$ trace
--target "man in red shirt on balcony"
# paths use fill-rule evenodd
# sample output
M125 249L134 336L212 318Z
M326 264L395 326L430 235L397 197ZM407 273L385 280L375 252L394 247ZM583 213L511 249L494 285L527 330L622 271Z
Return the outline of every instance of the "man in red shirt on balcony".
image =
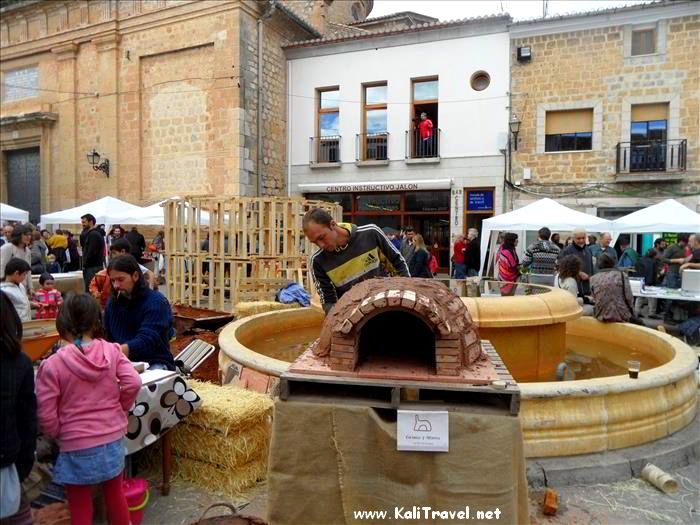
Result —
M434 156L433 149L433 122L428 118L427 113L423 112L420 116L420 121L418 125L419 137L420 137L419 148L419 156L424 157L430 157Z

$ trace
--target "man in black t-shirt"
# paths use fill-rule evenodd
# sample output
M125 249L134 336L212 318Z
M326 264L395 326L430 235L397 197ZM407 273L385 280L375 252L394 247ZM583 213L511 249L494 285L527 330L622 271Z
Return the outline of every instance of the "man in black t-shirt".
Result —
M92 279L97 272L103 269L105 260L105 243L104 238L96 226L96 218L91 214L86 214L81 217L81 222L83 229L80 235L80 239L82 250L82 266L83 276L86 292L89 288L89 285Z

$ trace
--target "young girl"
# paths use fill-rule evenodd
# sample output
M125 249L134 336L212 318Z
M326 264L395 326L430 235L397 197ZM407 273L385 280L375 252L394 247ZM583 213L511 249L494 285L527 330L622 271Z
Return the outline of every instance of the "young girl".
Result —
M60 292L55 288L53 276L49 273L43 272L38 280L41 287L34 295L34 300L41 305L37 312L36 319L55 319L62 302L62 297Z
M110 343L98 337L101 331L100 309L96 300L88 294L68 295L58 314L56 325L62 339L74 342L65 346L41 364L37 377L38 418L41 429L47 435L57 439L61 450L54 471L54 481L65 485L73 525L90 525L93 518L92 485L101 484L105 499L107 514L111 525L129 525L129 512L122 486L122 472L124 468L124 451L121 441L126 431L128 410L140 389L141 381L131 362L122 353L118 344Z

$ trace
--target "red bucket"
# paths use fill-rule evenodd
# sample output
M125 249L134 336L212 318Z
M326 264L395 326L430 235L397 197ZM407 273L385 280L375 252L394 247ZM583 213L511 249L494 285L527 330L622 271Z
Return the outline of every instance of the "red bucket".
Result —
M140 525L143 519L144 510L148 503L149 499L149 486L148 481L142 478L131 478L123 481L123 488L129 509L131 525Z

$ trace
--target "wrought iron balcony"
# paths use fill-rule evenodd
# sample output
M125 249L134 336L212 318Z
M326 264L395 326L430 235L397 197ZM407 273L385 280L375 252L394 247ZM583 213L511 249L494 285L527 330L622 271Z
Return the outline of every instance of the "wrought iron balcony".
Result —
M673 140L658 140L627 142L618 143L616 149L617 174L622 174L642 172L677 172L686 170L687 150L687 139L675 139Z
M340 163L341 161L340 152L341 136L322 136L320 137L310 137L310 149L309 154L310 164Z
M440 158L441 129L432 129L432 134L428 137L420 137L420 129L408 130L406 132L405 150L406 152L405 159Z
M356 161L388 161L388 146L389 132L382 132L380 133L364 133L356 135Z

